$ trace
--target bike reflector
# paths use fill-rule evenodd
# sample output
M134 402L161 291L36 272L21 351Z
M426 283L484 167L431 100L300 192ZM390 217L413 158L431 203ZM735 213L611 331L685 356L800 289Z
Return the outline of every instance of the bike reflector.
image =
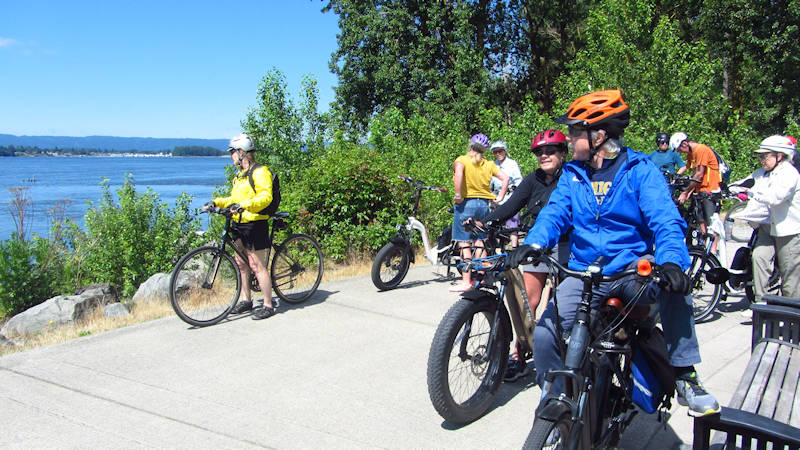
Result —
M652 272L652 266L649 260L642 259L637 262L637 273L641 276L649 276Z

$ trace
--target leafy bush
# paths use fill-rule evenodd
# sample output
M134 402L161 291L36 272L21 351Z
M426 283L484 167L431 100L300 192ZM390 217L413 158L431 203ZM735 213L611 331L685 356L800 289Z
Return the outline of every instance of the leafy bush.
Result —
M30 240L20 240L15 232L10 239L0 242L0 317L8 317L40 303L56 294L59 282L62 278L63 267L60 265L62 260L56 257L51 241L37 237Z
M139 285L155 272L169 272L179 257L199 243L199 222L189 210L191 198L184 194L179 197L173 209L160 202L158 195L149 189L143 194L138 194L130 177L126 177L123 186L116 192L120 203L116 204L106 181L102 184L104 192L98 205L90 207L85 217L85 232L79 230L75 225L72 229L71 243L74 250L70 264L70 270L74 278L90 283L107 282L119 288L123 295L130 296L134 294Z

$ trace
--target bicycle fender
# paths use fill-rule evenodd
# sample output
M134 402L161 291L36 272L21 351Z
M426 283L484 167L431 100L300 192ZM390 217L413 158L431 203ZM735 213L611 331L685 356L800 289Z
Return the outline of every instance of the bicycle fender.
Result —
M471 289L462 293L461 298L474 302L485 302L491 304L494 311L498 307L498 301L493 293L492 293L478 289ZM513 339L511 320L507 310L504 306L500 306L500 321L506 336L509 336ZM502 301L499 305L503 305Z
M566 403L560 400L552 399L536 410L536 416L552 421L556 421L562 417L565 413L570 414L570 406Z

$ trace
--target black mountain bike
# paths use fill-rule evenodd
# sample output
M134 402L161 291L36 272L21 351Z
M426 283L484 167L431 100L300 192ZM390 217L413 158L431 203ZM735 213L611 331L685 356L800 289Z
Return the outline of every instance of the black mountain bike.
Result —
M564 369L551 370L545 376L544 397L536 411L536 416L524 446L525 449L560 448L581 449L614 447L637 412L631 395L633 383L632 375L633 345L639 335L653 331L655 324L649 313L649 305L636 305L650 283L661 283L659 267L646 260L641 260L637 267L612 276L603 275L601 266L592 264L586 271L569 270L547 255L538 260L549 263L567 276L576 277L583 281L583 293L569 337L559 341ZM600 283L620 280L625 277L637 278L639 287L630 289L629 298L602 298L600 309L592 309L593 287ZM710 273L709 279L720 284L725 282L727 273L723 270ZM566 392L549 392L549 388L558 377L563 380ZM557 327L557 335L564 336L563 330Z
M238 301L242 287L241 272L230 252L226 249L226 245L242 259L248 260L243 251L230 236L231 220L236 213L229 209L212 207L207 212L224 215L225 219L224 231L217 245L203 246L190 251L180 259L173 270L170 281L170 302L177 315L186 323L196 326L208 326L218 323L229 314ZM279 212L272 216L266 258L273 289L279 298L289 303L300 303L309 299L316 291L321 281L323 270L323 256L319 244L310 236L303 234L292 234L277 246L273 240L275 232L287 229L289 213ZM254 291L261 291L255 276L251 271L248 288ZM269 263L271 251L275 252L270 266Z

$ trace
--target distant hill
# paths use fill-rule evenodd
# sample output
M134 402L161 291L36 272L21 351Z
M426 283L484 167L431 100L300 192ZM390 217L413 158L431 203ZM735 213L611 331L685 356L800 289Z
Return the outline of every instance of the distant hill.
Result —
M210 147L222 150L227 150L228 139L165 138L128 137L102 136L71 137L65 136L18 136L7 134L0 134L0 146L28 146L44 148L53 148L66 149L70 148L83 149L115 150L126 151L157 151L161 150L170 151L175 147L189 147L193 146Z

